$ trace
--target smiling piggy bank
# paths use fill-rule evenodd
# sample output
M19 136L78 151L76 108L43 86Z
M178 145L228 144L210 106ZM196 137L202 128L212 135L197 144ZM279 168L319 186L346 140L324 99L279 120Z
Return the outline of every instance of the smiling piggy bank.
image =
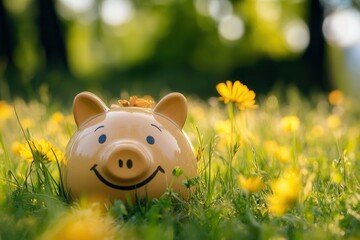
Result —
M184 180L196 177L197 173L196 159L190 143L182 129L187 116L186 98L181 93L172 93L162 98L153 109L137 107L114 107L110 109L95 95L89 92L82 92L75 97L73 108L74 117L78 129L68 144L66 151L67 162L63 167L64 182L72 197L76 199L83 196L105 202L119 199L126 203L129 201L134 202L136 198L158 198L169 189L180 194L185 200L189 195L189 189L185 188L182 183ZM176 168L183 169L183 174L179 177L174 177L172 171Z

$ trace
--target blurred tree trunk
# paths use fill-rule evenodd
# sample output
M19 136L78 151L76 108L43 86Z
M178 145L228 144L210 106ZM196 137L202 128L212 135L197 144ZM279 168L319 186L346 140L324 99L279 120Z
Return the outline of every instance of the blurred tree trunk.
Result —
M55 9L55 0L38 0L38 4L39 14L38 18L39 34L40 41L45 53L46 59L46 68L53 68L59 67L64 69L62 70L68 70L68 63L65 44L64 39L64 35L61 28L60 19L59 19Z
M0 43L1 49L0 47L0 52L1 70L4 63L12 62L12 56L13 44L12 46L13 41L11 41L11 37L9 29L9 24L6 11L4 6L3 1L0 1Z
M49 83L50 88L53 83L49 78L52 74L47 74L56 70L57 73L68 73L68 63L64 39L61 27L61 22L56 13L54 0L40 0L36 1L37 12L36 25L38 28L39 38L40 44L45 55L45 62L41 63L44 65L44 71L38 72L37 76L29 82L31 86L25 86L21 79L21 71L15 66L13 57L15 49L17 45L16 32L14 23L11 20L4 6L4 2L0 0L0 89L0 97L4 97L8 98L10 94L13 95L20 95L26 99L28 97L33 95L32 91L35 91L45 82Z
M57 14L55 7L55 0L37 0L38 15L37 16L36 23L38 27L39 35L39 41L42 47L45 57L43 64L43 69L38 74L34 81L31 81L31 88L38 93L39 88L45 84L48 88L49 92L57 93L61 95L67 91L64 86L65 81L68 77L69 70L68 65L68 61L64 36L63 28L61 20ZM36 94L37 97L43 97L40 92L40 95Z
M11 26L11 22L5 8L3 1L0 1L0 98L10 99L10 93L12 90L21 89L21 84L20 79L16 77L12 78L11 76L16 75L16 71L13 59L13 55L15 47L15 42L13 37L11 29L13 29ZM10 77L12 80L10 81Z
M320 0L309 0L309 12L308 10L309 17L309 21L310 41L309 45L304 55L303 59L306 65L307 65L309 81L313 84L320 86L324 90L328 90L330 86L329 85L330 83L326 69L325 60L325 40L322 31L322 25L324 16L324 12L320 2Z

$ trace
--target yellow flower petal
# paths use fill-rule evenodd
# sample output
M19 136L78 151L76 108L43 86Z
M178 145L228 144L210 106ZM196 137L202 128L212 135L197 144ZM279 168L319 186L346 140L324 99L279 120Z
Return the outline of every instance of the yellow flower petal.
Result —
M333 90L333 91L329 93L328 97L328 101L329 101L331 105L337 105L341 104L344 100L344 93L343 95L342 91L338 90Z
M118 100L118 104L119 103L124 107L135 107L150 108L154 103L154 101L148 96L145 97L147 98L139 98L136 96L131 96L129 99L129 101L125 100Z
M224 84L226 83L221 83L217 84L216 88L221 97L221 98L224 102L225 104L229 102L229 91L226 85Z
M269 212L270 212L279 217L285 214L290 206L289 206L288 202L284 201L284 199L277 195L270 195L272 196L268 196L267 200L269 207Z
M267 197L267 200L270 212L278 216L282 216L290 207L294 205L298 198L301 186L300 176L297 171L291 170L293 171L288 171L284 173L282 177L276 180L272 183L272 187L273 194Z
M290 116L286 116L281 119L280 123L282 127L282 129L286 132L294 132L298 130L300 126L300 121L298 117L294 115L288 115Z
M232 87L231 96L231 98L232 100L237 99L238 94L241 93L241 85L242 85L239 81L235 81Z
M64 115L60 112L55 112L53 115L52 113L51 120L59 124L63 122L64 118Z
M253 177L245 178L245 177L240 175L239 178L240 187L250 193L254 193L260 191L263 187L263 183L261 178L259 177Z
M0 100L0 120L6 120L12 117L13 111L12 107L5 101Z
M341 120L339 116L337 115L331 114L333 115L331 115L326 119L328 127L333 130L338 128L341 124Z
M230 102L236 103L235 104L239 110L250 109L254 109L258 107L255 103L255 97L256 95L254 91L250 91L246 85L243 85L239 80L235 80L234 85L231 81L227 80L226 83L220 83L215 86L217 90L220 95L219 100L224 102L226 104Z
M51 143L43 139L39 140L41 141L32 140L25 144L26 145L21 145L19 148L18 153L22 158L30 162L34 161L34 154L39 157L41 161L50 162L57 161L55 160L62 161L64 160L64 154L58 149L54 147L53 147Z

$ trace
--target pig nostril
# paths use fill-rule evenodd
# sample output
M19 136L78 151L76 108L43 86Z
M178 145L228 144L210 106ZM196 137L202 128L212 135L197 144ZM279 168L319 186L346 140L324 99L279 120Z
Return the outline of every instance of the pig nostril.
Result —
M133 166L133 161L130 159L128 159L126 163L127 168L131 169ZM119 167L122 168L124 164L123 160L121 158L119 161Z
M131 159L128 159L126 164L129 169L131 169L133 165L133 163Z

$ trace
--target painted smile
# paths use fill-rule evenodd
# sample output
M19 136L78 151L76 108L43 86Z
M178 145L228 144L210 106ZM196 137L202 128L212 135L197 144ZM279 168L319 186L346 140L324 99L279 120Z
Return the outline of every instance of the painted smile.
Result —
M163 173L165 173L164 169L160 166L158 166L156 170L147 178L141 182L137 183L137 184L125 186L119 185L114 184L105 179L99 172L96 168L98 164L94 164L93 167L91 167L90 171L93 171L99 180L109 187L119 190L133 190L141 187L145 185L151 181L157 174L159 171Z

